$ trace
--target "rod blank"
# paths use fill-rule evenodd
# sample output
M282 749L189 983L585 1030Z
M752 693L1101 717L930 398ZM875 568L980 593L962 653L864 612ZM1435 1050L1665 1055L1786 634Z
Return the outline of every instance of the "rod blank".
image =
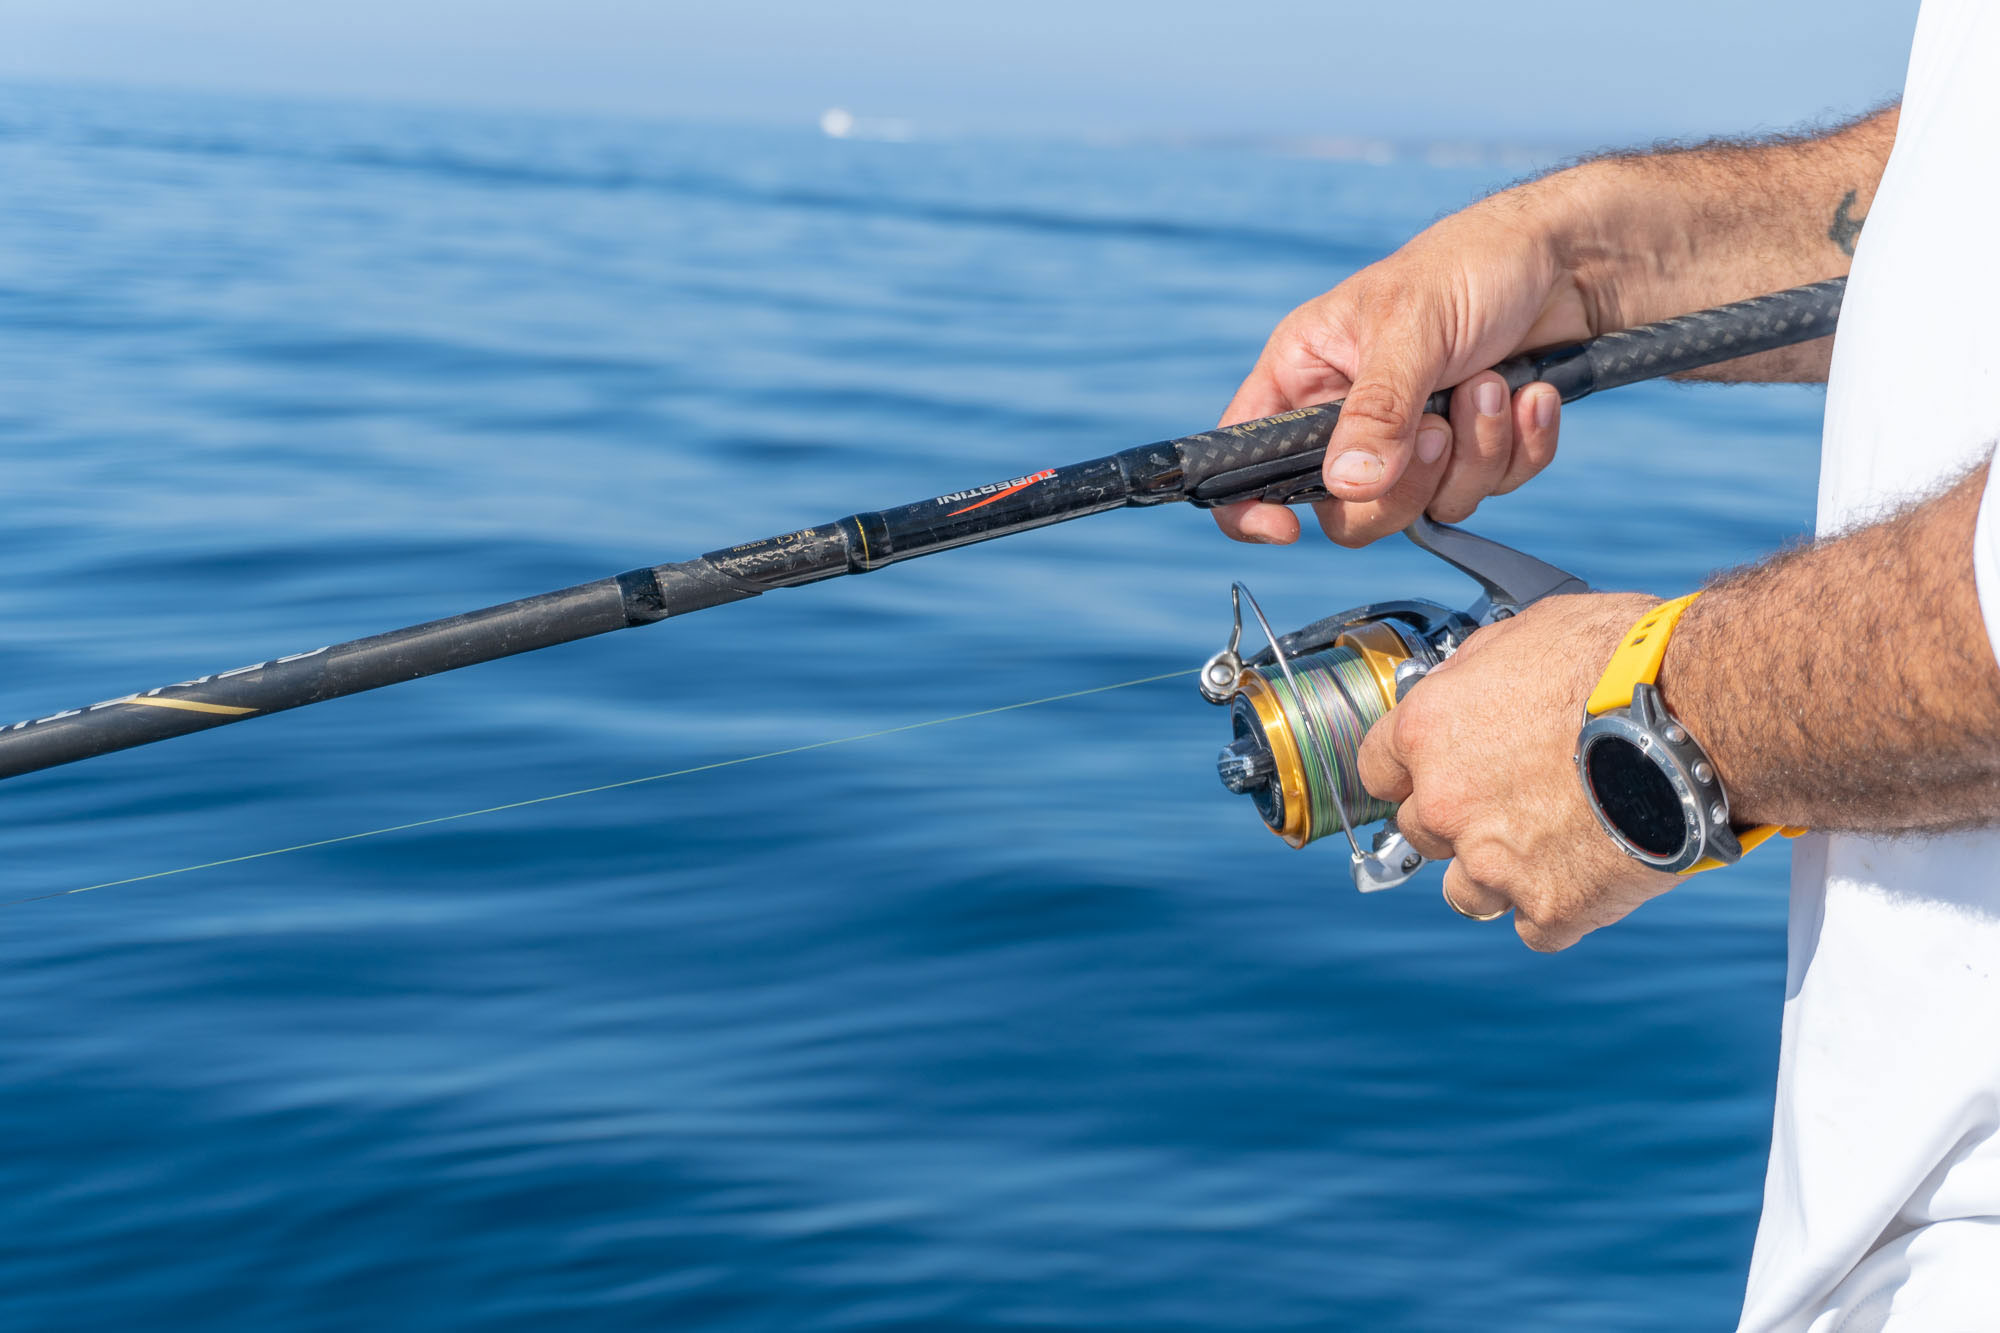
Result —
M753 597L767 591L875 569L923 555L1120 508L1186 501L1206 508L1253 498L1291 504L1325 498L1319 467L1340 412L1337 402L1123 451L1107 457L1039 471L883 511L857 514L826 524L362 639L303 652L24 721L0 729L0 778L8 777ZM1840 278L1594 338L1582 344L1516 357L1498 368L1515 389L1539 380L1552 383L1568 402L1609 387L1685 372L1832 334L1846 282ZM1445 411L1450 390L1433 395L1428 410Z

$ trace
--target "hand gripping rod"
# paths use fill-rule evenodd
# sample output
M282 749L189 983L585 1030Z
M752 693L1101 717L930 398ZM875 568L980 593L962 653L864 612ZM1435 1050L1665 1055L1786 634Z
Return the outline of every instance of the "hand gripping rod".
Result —
M930 553L1115 509L1185 501L1205 508L1250 499L1295 503L1327 498L1320 484L1321 462L1340 410L1337 402L1196 434L719 550L688 561L638 569L573 587L63 711L0 728L0 777L6 777L745 599L767 591L875 569ZM1497 368L1515 390L1537 380L1552 383L1566 403L1603 389L1687 371L1833 334L1846 279L1834 279L1514 358ZM1426 409L1443 414L1450 398L1448 389L1431 396Z

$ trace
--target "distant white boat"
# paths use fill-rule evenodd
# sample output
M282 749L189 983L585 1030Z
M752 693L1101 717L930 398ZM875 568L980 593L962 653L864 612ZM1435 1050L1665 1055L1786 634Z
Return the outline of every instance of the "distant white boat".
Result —
M907 142L915 137L915 124L909 120L893 118L862 118L841 107L833 107L822 112L819 118L819 127L827 137L837 139L859 139L890 142Z

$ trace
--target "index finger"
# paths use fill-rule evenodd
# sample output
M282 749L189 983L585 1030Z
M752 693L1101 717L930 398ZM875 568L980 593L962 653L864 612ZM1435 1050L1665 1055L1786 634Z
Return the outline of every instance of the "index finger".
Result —
M1220 428L1286 412L1295 405L1279 386L1266 358L1261 358L1235 392L1218 424Z
M1286 507L1257 501L1247 501L1215 508L1212 513L1217 524L1226 535L1236 540L1266 544L1289 544L1297 539L1300 529L1298 518Z
M1234 540L1266 544L1289 544L1297 540L1301 530L1297 516L1284 506L1257 501L1247 501L1215 508L1212 515L1221 531ZM1221 428L1289 411L1295 405L1278 384L1266 358L1261 358L1237 390L1218 423Z

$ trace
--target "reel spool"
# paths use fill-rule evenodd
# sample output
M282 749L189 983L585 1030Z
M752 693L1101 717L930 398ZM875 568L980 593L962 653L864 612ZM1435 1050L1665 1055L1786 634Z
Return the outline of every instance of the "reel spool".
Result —
M1232 740L1218 758L1218 771L1226 788L1251 797L1268 826L1295 848L1342 831L1341 811L1360 825L1392 818L1396 808L1369 796L1354 773L1352 759L1368 731L1395 703L1395 671L1405 663L1432 664L1430 649L1399 620L1365 620L1339 633L1332 646L1292 659L1293 681L1274 665L1244 667L1231 706ZM1339 792L1339 810L1330 796Z
M1377 832L1365 852L1356 830L1394 818L1396 807L1371 796L1359 782L1355 760L1365 735L1411 687L1482 625L1511 616L1543 595L1588 591L1581 580L1530 556L1467 532L1421 519L1405 532L1413 542L1471 575L1487 594L1464 612L1417 600L1365 605L1279 637L1256 601L1240 582L1232 586L1233 627L1227 646L1204 666L1199 679L1204 698L1230 708L1232 738L1217 757L1218 774L1227 790L1250 798L1268 827L1294 848L1342 834L1350 846L1353 883L1364 892L1400 885L1425 863L1390 824ZM1245 602L1268 640L1265 649L1245 661L1239 652Z

